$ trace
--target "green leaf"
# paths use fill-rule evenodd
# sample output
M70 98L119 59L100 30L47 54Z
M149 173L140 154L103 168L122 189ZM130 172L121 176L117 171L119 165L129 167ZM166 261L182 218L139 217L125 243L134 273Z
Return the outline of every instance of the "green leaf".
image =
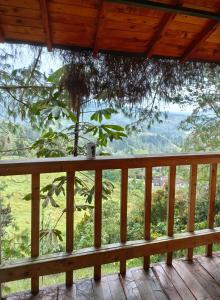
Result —
M47 81L51 83L55 83L59 82L60 78L63 76L65 69L65 67L60 67L62 68L57 69L55 72L50 75L49 76L47 79Z

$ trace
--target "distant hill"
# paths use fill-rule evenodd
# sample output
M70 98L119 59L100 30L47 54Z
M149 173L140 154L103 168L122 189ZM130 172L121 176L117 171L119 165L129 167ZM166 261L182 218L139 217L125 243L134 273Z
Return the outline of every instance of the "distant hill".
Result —
M188 115L184 113L178 113L168 112L168 118L161 123L154 124L149 130L143 123L143 129L139 132L133 132L128 138L121 141L115 141L110 144L109 150L112 154L116 154L120 155L125 154L139 154L143 153L147 154L162 153L173 153L181 151L181 146L187 134L178 128L181 121L183 121ZM127 123L127 120L120 114L114 116L112 120L115 124L124 125Z

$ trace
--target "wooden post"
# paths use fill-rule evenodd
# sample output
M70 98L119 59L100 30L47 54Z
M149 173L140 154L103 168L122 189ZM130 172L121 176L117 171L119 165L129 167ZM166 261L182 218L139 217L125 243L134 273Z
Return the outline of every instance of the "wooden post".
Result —
M211 164L210 169L210 174L209 193L209 200L208 219L208 227L209 229L213 229L214 227L215 209L215 203L216 191L217 173L217 164ZM212 256L212 252L213 244L209 244L208 246L207 244L207 256L211 257Z
M73 251L74 243L74 190L75 176L75 172L68 172L67 174L66 195L66 252L70 253ZM70 271L66 272L66 286L71 286L73 283L73 271Z
M197 165L191 165L190 170L190 174L189 193L189 203L188 207L189 211L188 222L188 231L190 232L194 232L195 216L196 195L197 176ZM187 259L191 261L192 261L193 257L193 248L189 248L187 252Z
M169 237L173 237L174 219L174 214L175 196L175 190L176 172L176 166L171 166L169 172L169 188L168 199L167 218L168 222L167 229L167 234ZM167 263L168 265L172 265L172 258L173 254L172 252L168 252L167 255Z
M101 236L102 216L102 170L99 169L95 171L95 203L94 222L94 246L97 248L101 247ZM100 280L101 278L101 265L96 265L94 268L94 279L96 280Z
M125 243L127 239L127 204L128 184L128 169L126 168L121 170L121 200L120 219L120 237L121 243ZM120 274L125 274L126 272L126 260L121 260L120 263Z
M37 174L32 174L32 191L31 212L31 258L35 258L39 256L39 240L40 220L40 175L39 173ZM36 276L31 278L31 288L32 294L37 294L39 291L39 277Z
M2 247L1 243L2 239L2 198L0 193L0 264L1 266L2 258ZM0 282L0 299L2 299L2 286Z
M152 168L146 168L145 171L145 195L144 214L144 236L145 240L150 240L151 222L151 211L152 193ZM145 256L144 259L144 268L145 270L149 268L150 264L150 256Z

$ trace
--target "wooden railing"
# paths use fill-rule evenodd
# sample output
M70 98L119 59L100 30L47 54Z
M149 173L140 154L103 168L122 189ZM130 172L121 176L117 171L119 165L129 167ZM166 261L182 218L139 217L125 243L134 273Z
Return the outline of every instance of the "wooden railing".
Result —
M173 251L180 249L188 249L187 258L193 260L193 248L203 245L207 245L207 255L212 256L212 244L220 242L220 228L214 228L215 204L217 172L217 166L220 161L220 153L206 153L202 154L187 154L152 156L134 156L125 158L117 157L99 157L93 160L89 160L82 158L42 159L11 161L0 161L0 176L31 174L32 178L31 235L31 258L0 265L0 283L23 279L31 278L32 293L37 293L39 289L39 276L48 275L62 272L66 272L66 285L71 285L73 281L73 270L88 267L94 267L94 278L97 280L101 278L101 265L118 261L120 262L120 273L124 274L126 270L126 260L140 257L144 257L144 269L148 268L150 264L150 255L162 253L167 253L167 264L172 264ZM66 252L43 256L39 256L40 190L40 173L66 172L67 176L66 199ZM73 239L74 209L74 185L75 171L95 170L95 179L94 248L90 248L74 251ZM121 175L120 243L101 246L102 212L102 172L108 169L121 169ZM131 241L127 242L127 209L128 187L128 171L132 168L145 168L145 199L144 210L145 214L144 233L145 240ZM150 232L151 224L152 180L152 167L169 166L168 195L167 237L151 240ZM174 236L174 218L175 196L176 166L187 165L191 167L189 183L189 199L188 232ZM210 164L209 206L208 217L208 229L194 232L197 174L197 169L200 164Z

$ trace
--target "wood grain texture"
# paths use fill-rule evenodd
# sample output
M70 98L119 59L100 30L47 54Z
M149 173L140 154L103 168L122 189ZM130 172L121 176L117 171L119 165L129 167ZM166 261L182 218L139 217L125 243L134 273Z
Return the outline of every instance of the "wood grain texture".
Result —
M214 258L200 257L195 258L193 263L183 260L174 260L173 266L168 266L164 263L159 263L155 264L146 271L140 268L129 269L125 276L116 274L105 276L99 281L92 279L86 279L75 282L71 287L66 287L65 285L53 286L41 289L38 295L33 296L30 292L26 292L14 294L7 297L8 300L43 300L47 299L84 300L123 300L127 299L132 300L152 300L185 299L190 300L199 299L203 300L220 299L219 273L218 266L220 261L219 254L212 257ZM213 263L216 267L213 273Z
M67 173L66 195L66 252L70 254L73 250L74 244L74 190L75 176L75 172ZM73 272L71 271L66 273L66 284L67 286L71 286L73 282Z
M179 275L183 280L189 289L196 299L207 299L211 300L212 299L208 293L207 291L187 268L182 261L174 261L173 265L175 269Z
M121 198L120 217L120 237L121 243L125 243L127 240L127 207L128 187L128 168L127 170L126 168L121 170ZM120 265L120 272L121 274L125 274L126 272L126 260L121 260Z
M190 168L190 172L189 191L188 212L188 221L187 228L189 232L193 232L194 231L195 223L195 214L196 196L197 177L197 165L192 165ZM187 256L188 260L192 260L193 256L193 248L189 248L187 252Z
M169 299L174 300L180 300L182 299L180 296L173 283L172 283L164 270L161 265L155 265L153 268L154 271L162 286L166 294L169 298Z
M145 168L145 193L144 212L144 236L145 240L150 240L151 222L151 213L152 193L152 168ZM144 259L144 268L145 270L149 268L150 264L150 256L145 256Z
M45 38L48 51L52 51L52 40L50 26L49 14L48 9L48 5L47 0L40 0L40 4L41 14L43 26L45 33Z
M100 248L101 246L101 238L102 218L102 170L96 170L95 175L95 203L94 222L94 244L95 248ZM99 280L101 277L101 265L96 265L94 268L94 278L95 280Z
M218 20L213 20L209 21L208 17L218 16L219 2L211 1L213 4L209 4L210 1L196 0L196 1L185 0L183 7L185 14L147 8L133 3L120 3L120 1L87 0L89 1L77 0L72 1L68 0L29 0L10 0L12 1L1 0L0 5L1 24L3 35L6 41L20 42L42 44L46 45L49 50L54 46L63 48L68 47L74 47L87 48L92 49L95 57L98 51L123 52L126 54L141 54L151 56L158 56L178 58L184 61L187 59L209 61L220 61L220 56L214 54L219 47ZM190 15L187 11L187 8L201 10L206 14L207 18ZM178 43L166 41L167 31L176 31L175 37ZM116 39L107 34L112 30L116 31L121 38ZM175 6L183 1L164 1L163 3ZM69 24L71 30L64 30L65 24ZM7 27L11 25L16 25L10 31ZM43 30L43 36L39 34L39 29ZM205 42L212 41L211 47ZM85 29L86 33L82 34L81 28ZM25 32L26 27L33 29ZM39 28L39 22L42 18L41 26ZM189 39L192 33L195 36ZM123 44L119 39L124 40ZM132 38L132 34L137 33Z
M79 171L103 169L120 169L124 167L128 168L139 168L154 167L199 164L205 164L220 163L220 153L216 152L210 152L206 153L196 153L174 154L168 154L156 156L154 155L134 155L125 157L115 156L105 157L101 156L91 160L83 158L45 158L13 160L0 160L0 176L18 175L40 173L71 172L72 170Z
M165 264L160 264L167 276L169 281L171 282L182 299L193 300L195 299L193 295L188 288L185 283L181 278L176 271L172 266L168 266Z
M167 216L167 235L170 237L172 237L174 232L174 216L175 198L175 194L176 176L176 166L171 166L169 172L168 193L168 197ZM172 264L172 252L168 252L167 255L167 264L170 265Z
M39 243L40 223L40 174L36 174L32 175L32 189L31 210L31 258L35 258L39 256ZM39 277L37 276L32 276L31 281L31 288L32 294L37 294L39 290Z
M214 228L215 210L215 203L216 193L217 175L217 164L212 164L210 167L210 174L209 193L209 197L208 216L208 228L212 229ZM207 247L207 256L212 256L212 252L213 244L209 244Z
M98 249L90 248L74 251L74 253L70 254L65 253L53 254L33 259L25 259L21 261L0 266L0 281L1 283L10 281L22 279L65 272L78 269L95 266L99 267L100 265L115 262L124 259L131 259L148 255L156 254L175 251L179 249L189 248L191 246L196 247L213 243L220 243L220 228L215 228L215 230L201 230L192 234L190 233L183 233L172 238L162 238L148 242L144 241L137 241L127 242L126 245L114 244L103 246Z

